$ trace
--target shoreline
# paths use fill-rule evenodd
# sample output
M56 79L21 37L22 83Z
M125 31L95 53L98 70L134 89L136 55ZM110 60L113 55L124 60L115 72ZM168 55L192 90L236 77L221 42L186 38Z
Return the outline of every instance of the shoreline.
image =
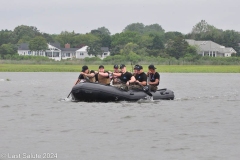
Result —
M240 66L238 65L155 65L157 72L162 73L240 73ZM82 67L85 64L73 65L66 65L58 64L54 65L42 64L0 64L0 72L80 72ZM113 65L104 65L105 69L105 71L113 71ZM89 69L97 71L99 65L88 65ZM142 65L143 67L144 72L147 72L148 69L148 65ZM132 71L132 67L135 66L127 65L127 71Z

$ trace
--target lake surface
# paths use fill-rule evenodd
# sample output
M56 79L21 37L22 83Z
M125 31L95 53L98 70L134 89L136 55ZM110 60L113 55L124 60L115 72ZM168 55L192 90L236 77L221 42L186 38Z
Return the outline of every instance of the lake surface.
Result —
M2 72L0 78L0 159L26 159L26 155L32 159L36 156L41 159L48 154L53 158L57 153L57 159L64 160L113 160L154 160L158 159L167 160L175 160L179 159L188 160L239 160L240 154L240 74L161 74L161 82L159 88L169 88L175 92L175 100L171 101L142 101L134 103L125 102L115 103L98 103L72 102L66 98L76 80L78 73L8 73Z

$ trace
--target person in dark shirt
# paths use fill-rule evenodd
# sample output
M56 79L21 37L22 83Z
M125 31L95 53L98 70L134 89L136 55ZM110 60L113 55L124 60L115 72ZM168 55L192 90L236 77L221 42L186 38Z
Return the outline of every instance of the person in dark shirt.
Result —
M82 69L82 73L81 71L79 76L78 79L75 84L79 83L82 79L84 81L95 82L95 72L93 70L89 71L88 66L83 66Z
M158 69L153 66L155 65L149 65L148 67L149 71L148 72L149 80L148 85L149 83L150 90L155 92L158 88L158 87L160 80L160 76L158 72L156 72L156 69Z
M133 75L135 77L137 73L137 69L139 65L138 64L134 66Z
M147 84L147 76L143 71L143 67L139 65L136 65L134 68L136 75L135 73L135 77L136 81L132 83L131 84L129 87L129 89L138 90L142 90L143 86L146 86Z
M140 85L145 86L147 85L147 76L143 71L143 67L141 66L139 66L135 69L137 70L137 74L135 76L136 81L134 81L140 84Z
M120 78L122 85L121 83L121 88L125 89L123 90L128 90L128 87L130 83L135 82L135 78L131 73L126 71L126 66L123 64L120 65L121 73L113 73L114 76L119 77L119 80Z

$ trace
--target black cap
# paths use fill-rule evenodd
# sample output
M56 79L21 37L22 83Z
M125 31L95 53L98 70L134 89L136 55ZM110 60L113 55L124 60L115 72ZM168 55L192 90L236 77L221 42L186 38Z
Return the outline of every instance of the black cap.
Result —
M123 64L121 64L120 67L120 69L125 68L123 67L127 67Z
M139 70L143 69L143 67L139 65L137 67L136 65L136 70L141 71Z
M150 65L149 64L148 69L155 69L153 70L158 69L154 67L154 65Z
M101 64L99 67L100 70L100 68L104 68L103 64L102 66Z
M139 65L138 64L134 66L134 70L138 70L137 69Z
M82 72L85 72L88 68L88 66L83 66L82 68Z
M114 69L118 69L118 65L116 65L118 64L114 65Z

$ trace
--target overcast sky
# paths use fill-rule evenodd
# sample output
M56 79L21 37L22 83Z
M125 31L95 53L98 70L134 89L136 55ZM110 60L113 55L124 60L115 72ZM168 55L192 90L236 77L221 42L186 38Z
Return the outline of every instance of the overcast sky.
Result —
M206 20L211 25L223 30L232 29L240 32L240 22L239 18L240 12L240 0L158 0L0 0L0 30L5 29L12 30L17 26L22 25L35 26L42 32L53 34L58 34L62 31L74 31L77 33L85 33L89 32L93 29L104 26L109 29L112 34L119 33L129 24L138 22L147 25L158 23L166 31L178 31L185 34L191 32L193 26L202 20Z

